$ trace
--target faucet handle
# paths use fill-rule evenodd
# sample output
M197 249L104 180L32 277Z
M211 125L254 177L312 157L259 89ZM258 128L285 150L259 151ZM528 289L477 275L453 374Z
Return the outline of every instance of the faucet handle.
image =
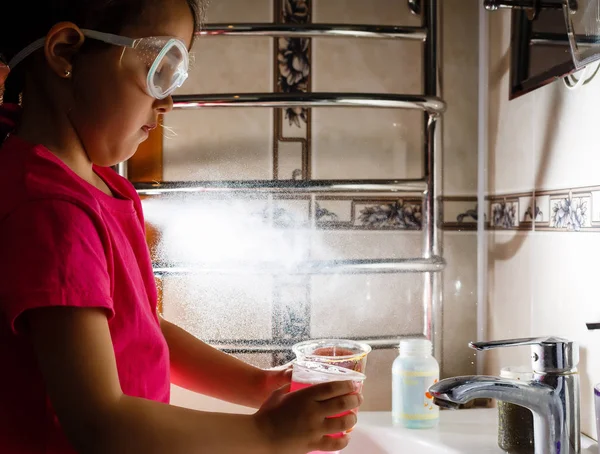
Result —
M529 338L521 338L502 340L483 342L470 342L469 346L474 349L481 351L503 347L536 345L549 344L547 343L554 344L560 342L565 343L569 342L568 340L555 337L533 337Z
M544 373L558 373L571 371L577 367L579 360L579 348L577 343L569 340L557 337L533 337L531 338L523 338L502 340L487 342L472 342L468 345L474 349L481 351L502 347L523 346L531 346L532 350L532 368L535 372Z

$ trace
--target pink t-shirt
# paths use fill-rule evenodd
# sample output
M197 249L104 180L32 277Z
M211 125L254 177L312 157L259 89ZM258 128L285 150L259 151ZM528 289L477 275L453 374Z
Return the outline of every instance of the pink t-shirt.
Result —
M50 405L32 347L20 330L21 314L30 309L53 306L92 307L106 309L122 389L125 394L168 403L170 386L168 347L160 330L157 312L157 293L144 231L144 223L140 199L132 185L109 168L95 167L96 173L104 180L115 196L109 196L79 177L45 147L28 143L11 134L0 149L0 365L0 452L9 454L69 454L73 452Z

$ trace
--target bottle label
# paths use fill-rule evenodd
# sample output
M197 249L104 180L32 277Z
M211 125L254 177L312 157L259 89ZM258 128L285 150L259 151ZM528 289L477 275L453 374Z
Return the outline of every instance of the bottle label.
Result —
M431 371L404 371L394 372L393 377L393 399L392 412L395 420L432 420L439 418L439 407L433 403L433 396L428 392L429 388L439 380L439 374L437 370Z

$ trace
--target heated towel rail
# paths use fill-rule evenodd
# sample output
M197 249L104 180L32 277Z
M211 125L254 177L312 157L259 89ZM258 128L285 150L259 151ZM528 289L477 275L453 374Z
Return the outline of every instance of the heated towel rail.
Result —
M261 107L265 108L312 107L359 107L422 110L425 129L423 149L423 177L416 179L379 180L281 180L198 182L160 182L134 183L138 192L145 195L179 192L274 193L303 193L312 194L342 192L357 192L420 193L423 198L423 212L422 223L423 237L421 257L405 259L309 261L287 270L270 263L252 264L251 268L242 264L213 264L203 267L155 263L155 273L159 276L185 274L199 272L235 273L250 269L255 273L317 274L330 273L394 273L407 272L424 273L424 336L432 340L436 357L441 359L442 287L441 272L445 266L442 251L441 224L442 180L441 169L442 153L441 120L446 105L441 98L441 0L409 0L408 4L413 10L418 4L422 20L422 27L336 24L208 24L200 34L208 36L327 37L356 37L360 38L417 40L423 42L423 95L364 93L259 93L188 95L174 96L174 109L227 108ZM290 349L287 341L214 341L218 347L230 352L276 352ZM398 345L399 337L372 338L362 340L371 344L373 348L392 348ZM126 164L118 167L120 174L126 175Z

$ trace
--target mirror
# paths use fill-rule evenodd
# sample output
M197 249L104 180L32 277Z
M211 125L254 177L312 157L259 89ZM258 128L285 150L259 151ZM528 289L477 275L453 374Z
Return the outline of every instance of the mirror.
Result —
M513 8L511 20L510 79L509 99L514 99L583 68L587 64L600 59L600 40L597 29L600 29L600 0L510 0L485 0L486 9L494 10L503 7Z
M540 10L531 21L529 11L516 9L512 11L511 30L511 51L509 99L514 99L576 71L570 48L563 10L558 8Z

